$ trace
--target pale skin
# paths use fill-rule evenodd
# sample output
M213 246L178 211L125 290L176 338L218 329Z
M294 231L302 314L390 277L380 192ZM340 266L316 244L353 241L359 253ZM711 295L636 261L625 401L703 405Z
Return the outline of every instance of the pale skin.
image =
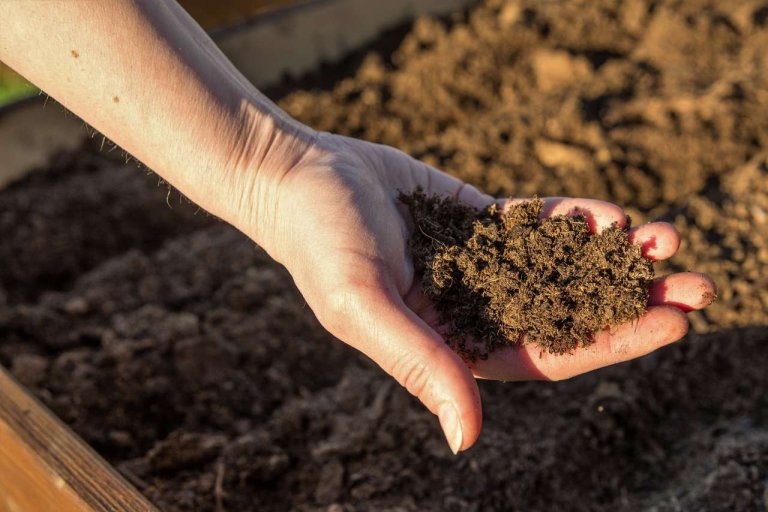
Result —
M139 159L197 204L240 229L288 269L307 302L327 331L370 357L437 416L453 453L472 447L479 435L483 416L475 377L510 381L563 379L644 355L682 338L689 328L685 312L705 308L715 293L711 279L699 273L680 273L662 277L652 285L648 312L639 321L596 334L596 343L564 356L543 355L537 348L511 348L493 353L487 361L466 364L442 339L435 311L422 294L408 254L409 219L396 195L421 187L429 193L448 195L479 208L497 200L393 148L313 130L290 118L242 77L197 24L172 0L73 0L65 1L18 0L0 3L0 59ZM613 204L593 199L547 198L545 215L585 213L594 231L625 222L624 210ZM631 242L641 245L644 257L658 261L673 256L680 245L679 235L669 223L650 223L631 230Z

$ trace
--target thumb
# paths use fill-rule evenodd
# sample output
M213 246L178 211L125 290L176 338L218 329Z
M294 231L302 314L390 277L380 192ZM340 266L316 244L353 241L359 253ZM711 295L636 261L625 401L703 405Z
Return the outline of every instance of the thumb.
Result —
M479 436L482 420L481 404L477 384L470 370L434 330L406 306L394 286L347 286L345 290L326 297L326 306L318 316L323 326L338 338L369 356L439 418L442 429L452 451L456 453L473 445Z

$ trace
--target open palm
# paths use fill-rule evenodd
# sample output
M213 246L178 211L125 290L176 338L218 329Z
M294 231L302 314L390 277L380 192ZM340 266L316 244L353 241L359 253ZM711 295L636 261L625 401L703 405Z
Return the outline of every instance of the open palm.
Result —
M446 195L480 209L497 200L481 193L477 189L418 161L393 148L329 134L319 134L314 145L294 167L282 176L270 197L271 216L261 237L270 253L287 267L308 303L322 324L335 336L369 356L438 416L453 452L470 447L479 436L482 415L478 389L474 377L502 380L562 379L647 354L686 335L688 322L684 312L705 307L715 294L711 280L702 274L682 273L659 278L651 287L649 310L639 321L596 334L596 343L562 356L549 355L534 347L508 348L492 353L487 360L470 363L471 368L443 341L436 311L421 292L420 281L415 275L408 248L410 221L407 210L397 199L400 191L408 193L420 186L426 193ZM594 232L614 224L624 225L626 217L621 207L593 199L546 198L543 213L547 216L578 213L585 214ZM679 236L670 224L653 222L633 229L630 233L631 242L642 245L643 256L657 260L671 257L679 246Z

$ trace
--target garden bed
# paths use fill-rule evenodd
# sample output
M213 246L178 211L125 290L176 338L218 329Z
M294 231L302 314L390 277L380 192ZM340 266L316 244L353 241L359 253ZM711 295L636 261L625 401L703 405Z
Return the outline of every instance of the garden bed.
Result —
M419 19L394 54L372 52L353 73L326 90L301 90L301 84L280 99L282 107L311 126L394 145L498 196L562 195L605 198L626 206L636 223L660 218L675 223L684 237L680 253L660 270L700 270L713 275L721 298L705 312L692 314L693 332L683 341L645 358L559 383L481 383L486 422L478 445L457 457L450 453L435 419L369 361L324 333L283 269L238 232L208 217L157 184L157 179L90 141L77 151L56 155L48 165L0 192L0 362L151 501L164 510L420 510L758 510L765 505L768 474L768 158L768 9L761 2L661 1L506 2L489 0L446 21Z

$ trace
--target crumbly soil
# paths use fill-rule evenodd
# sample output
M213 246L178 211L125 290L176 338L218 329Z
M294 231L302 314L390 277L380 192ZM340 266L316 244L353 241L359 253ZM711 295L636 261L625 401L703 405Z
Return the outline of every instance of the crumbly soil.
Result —
M429 196L418 189L410 194L401 194L399 199L408 206L414 226L409 243L416 273L421 276L422 289L438 311L441 323L447 326L446 340L468 359L487 358L488 354L504 346L518 346L522 343L534 344L553 354L565 354L594 342L597 331L638 319L646 310L653 271L652 262L642 257L640 247L628 242L629 221L623 228L613 226L593 235L586 217L562 215L541 219L544 203L541 199L513 205L503 212L494 203L481 212L447 197Z
M327 90L297 91L282 99L285 109L314 126L392 144L499 196L559 195L606 198L624 205L637 223L658 218L674 222L684 236L680 252L663 270L701 270L712 274L720 290L719 301L691 317L694 331L685 340L638 360L558 383L480 383L484 404L484 430L476 447L458 457L450 454L436 420L370 362L322 331L284 270L238 233L183 204L157 184L157 179L92 147L54 158L50 166L0 193L0 361L155 503L170 511L399 510L417 511L558 510L591 511L764 511L768 470L768 75L768 5L762 0L665 0L489 0L447 21L421 19L392 55L370 55L355 73Z

